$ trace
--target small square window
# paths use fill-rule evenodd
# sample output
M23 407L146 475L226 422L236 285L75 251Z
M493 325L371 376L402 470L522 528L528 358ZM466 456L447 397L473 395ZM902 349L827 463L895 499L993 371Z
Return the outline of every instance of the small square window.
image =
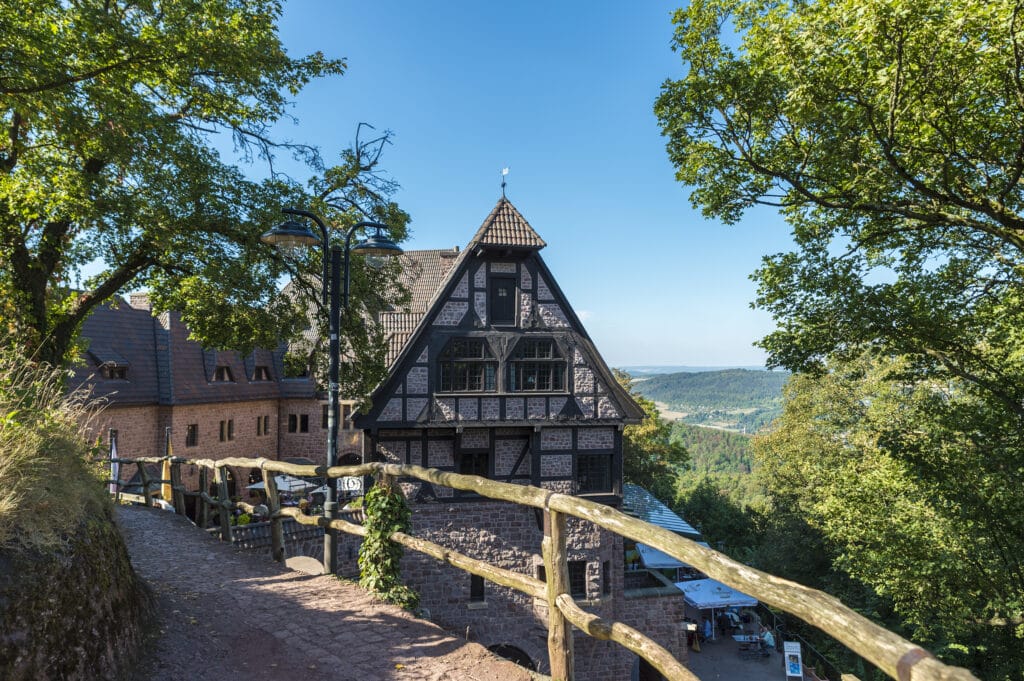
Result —
M198 424L188 424L186 430L185 447L196 447L198 444Z
M573 598L586 598L587 594L586 583L586 561L568 561L568 566L570 593Z
M577 494L612 492L611 456L606 454L586 454L577 456Z
M491 279L489 306L490 320L492 324L514 324L516 309L516 283L514 278L496 277Z
M256 381L270 381L271 379L269 369L267 366L256 366L254 371L253 380Z
M222 365L216 367L213 382L233 382L234 380L230 367Z

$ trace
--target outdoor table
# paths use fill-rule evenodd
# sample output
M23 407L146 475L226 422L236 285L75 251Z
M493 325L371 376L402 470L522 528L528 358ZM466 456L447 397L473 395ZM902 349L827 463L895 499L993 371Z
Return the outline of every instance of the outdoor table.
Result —
M743 658L753 658L768 655L767 651L763 649L763 642L760 636L752 634L735 634L731 637L739 644L738 654Z

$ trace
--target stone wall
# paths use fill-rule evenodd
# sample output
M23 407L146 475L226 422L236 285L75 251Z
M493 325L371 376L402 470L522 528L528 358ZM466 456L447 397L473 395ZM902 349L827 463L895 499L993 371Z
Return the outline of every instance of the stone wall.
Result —
M133 572L123 540L108 515L85 519L78 531L69 535L65 546L52 553L26 553L0 552L0 677L7 681L91 681L95 679L128 679L143 633L142 628L151 608L150 598Z
M470 600L471 575L426 556L407 551L402 562L402 579L421 594L421 605L430 612L430 618L450 631L463 635L487 647L510 644L531 655L539 671L547 671L547 602L536 601L515 590L485 582L483 600ZM442 502L413 505L413 534L495 565L539 577L543 534L538 515L533 509L500 502L481 501L449 505ZM569 518L568 559L584 564L586 597L576 599L582 607L603 617L615 619L622 592L622 539L587 522ZM609 681L627 678L634 656L619 645L595 640L577 631L575 643L578 678Z

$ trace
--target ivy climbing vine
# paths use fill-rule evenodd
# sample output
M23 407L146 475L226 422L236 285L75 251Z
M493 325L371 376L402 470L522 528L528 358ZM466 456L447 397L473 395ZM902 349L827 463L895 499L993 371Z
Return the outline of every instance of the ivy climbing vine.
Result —
M395 486L392 478L384 476L370 489L363 501L367 533L364 538L358 559L360 571L360 585L385 601L414 611L419 603L419 594L400 581L400 561L404 551L403 547L388 538L395 532L408 532L411 528L411 513L402 494Z

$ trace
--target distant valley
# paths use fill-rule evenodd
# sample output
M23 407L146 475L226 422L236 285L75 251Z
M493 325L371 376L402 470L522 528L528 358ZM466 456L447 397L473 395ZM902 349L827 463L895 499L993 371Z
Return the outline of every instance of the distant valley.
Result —
M655 373L656 367L632 367L628 370L634 378L634 387L639 393L655 402L664 418L689 424L753 434L764 427L781 413L782 401L782 388L790 376L790 372L757 370L738 368L704 371L677 368L674 373Z

